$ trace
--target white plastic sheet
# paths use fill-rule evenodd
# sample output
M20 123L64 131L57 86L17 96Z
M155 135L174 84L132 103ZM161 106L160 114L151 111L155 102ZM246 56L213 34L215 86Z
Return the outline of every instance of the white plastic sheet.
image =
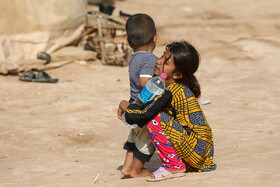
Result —
M67 45L75 44L82 36L86 17L87 5L87 0L42 0L1 0L0 5L1 9L0 14L0 73L5 74L11 71L16 71L19 61L25 59L36 59L36 56L39 51L43 51L50 53Z

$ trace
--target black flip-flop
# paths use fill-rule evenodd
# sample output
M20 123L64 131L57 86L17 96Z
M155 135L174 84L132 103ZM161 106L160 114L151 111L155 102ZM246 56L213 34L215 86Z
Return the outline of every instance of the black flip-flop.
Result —
M37 58L43 60L47 61L46 62L45 64L47 64L51 61L51 57L48 53L44 52L38 52L37 54Z
M31 71L26 72L19 76L19 80L24 81L31 82L35 82L50 83L54 83L58 82L58 79L54 78L52 78L45 72L34 68L30 70Z

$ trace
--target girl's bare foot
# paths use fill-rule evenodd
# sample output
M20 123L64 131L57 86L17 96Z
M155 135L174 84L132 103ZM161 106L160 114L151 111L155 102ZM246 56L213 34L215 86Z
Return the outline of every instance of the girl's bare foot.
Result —
M185 169L181 170L170 170L166 169L167 171L173 174L176 173L184 173L185 171Z

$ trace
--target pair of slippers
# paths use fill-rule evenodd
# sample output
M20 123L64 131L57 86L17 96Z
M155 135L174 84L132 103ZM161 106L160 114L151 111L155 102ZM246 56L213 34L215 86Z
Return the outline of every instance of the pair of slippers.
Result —
M185 176L185 173L171 173L163 168L164 167L160 167L159 169L154 172L153 171L154 178L149 177L151 178L146 179L146 181L151 182L153 182L160 181L168 179L176 178Z
M52 78L45 72L34 68L30 70L31 71L26 72L19 76L19 80L24 81L31 82L35 82L50 83L54 83L58 82L58 79L54 78Z

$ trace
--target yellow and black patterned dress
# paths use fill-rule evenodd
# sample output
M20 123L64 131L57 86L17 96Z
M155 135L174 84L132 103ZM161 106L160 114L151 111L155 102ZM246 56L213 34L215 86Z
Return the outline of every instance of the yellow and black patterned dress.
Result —
M162 95L158 97L152 102L142 108L133 104L129 106L126 112L126 118L128 122L132 124L135 123L140 127L144 125L161 110L161 114L160 119L162 128L166 137L172 144L176 152L186 165L186 171L210 171L216 169L216 166L213 161L214 149L212 131L196 99L190 89L177 83L173 83L167 87L167 91Z

